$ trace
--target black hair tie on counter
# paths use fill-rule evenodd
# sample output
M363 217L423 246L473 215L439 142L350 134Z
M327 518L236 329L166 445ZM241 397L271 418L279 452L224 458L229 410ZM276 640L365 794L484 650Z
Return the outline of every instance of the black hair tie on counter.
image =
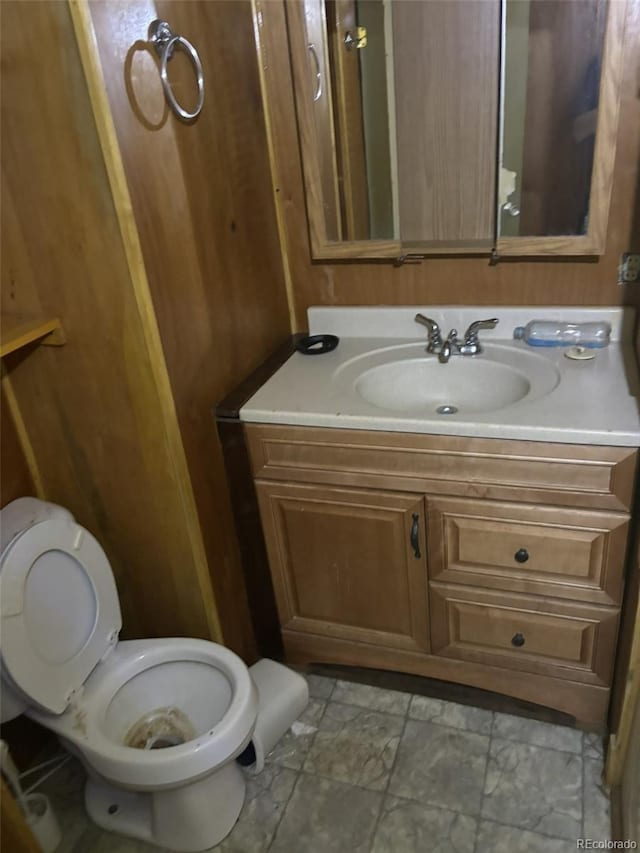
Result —
M296 345L296 349L303 354L308 355L313 355L324 354L335 350L339 342L339 337L329 334L318 334L301 338Z

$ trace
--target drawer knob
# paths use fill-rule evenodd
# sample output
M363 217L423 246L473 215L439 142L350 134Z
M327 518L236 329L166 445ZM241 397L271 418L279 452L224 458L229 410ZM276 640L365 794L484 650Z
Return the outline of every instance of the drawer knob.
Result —
M525 563L529 558L528 552L525 548L521 548L514 554L514 559L519 563Z
M513 646L518 647L522 647L525 643L525 639L522 633L516 633L512 638L511 642Z

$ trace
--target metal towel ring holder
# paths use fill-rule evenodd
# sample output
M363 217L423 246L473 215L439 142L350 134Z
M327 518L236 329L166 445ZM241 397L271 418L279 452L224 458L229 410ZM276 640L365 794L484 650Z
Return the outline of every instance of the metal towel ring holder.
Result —
M165 95L169 105L177 117L184 121L191 121L198 117L202 109L204 101L204 78L202 66L199 56L195 48L188 40L172 31L170 26L166 21L154 20L149 27L148 35L160 59L160 74ZM183 47L191 59L196 73L198 92L198 101L193 113L183 109L177 101L170 84L167 73L167 63L172 57L175 47L178 43Z

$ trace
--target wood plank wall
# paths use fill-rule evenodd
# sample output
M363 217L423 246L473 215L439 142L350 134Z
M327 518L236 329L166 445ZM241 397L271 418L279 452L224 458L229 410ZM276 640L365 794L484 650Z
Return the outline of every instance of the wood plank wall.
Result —
M631 730L629 748L626 756L623 776L621 786L621 807L622 826L621 839L635 840L637 845L640 841L640 703L637 703Z
M37 496L37 487L31 474L9 406L5 390L1 392L0 408L0 506L4 506L17 498L27 496ZM23 716L12 721L4 723L0 726L0 736L7 742L13 758L20 769L28 766L45 746L54 740L52 733ZM11 850L23 849L6 840L13 838L12 833L17 832L15 844L19 842L27 849L32 849L23 845L28 838L16 824L16 817L10 795L5 789L3 779L2 800L2 825L0 836Z
M269 43L269 72L280 96L273 112L275 150L283 153L277 160L277 177L286 226L286 255L292 277L295 302L295 330L306 328L306 308L311 305L409 304L594 305L639 304L640 288L617 286L617 269L622 251L640 250L640 194L638 187L640 156L640 111L638 70L640 63L640 0L629 0L619 138L606 254L599 259L508 260L491 267L486 257L449 257L431 258L421 264L395 268L387 262L358 262L324 263L311 261L307 233L300 159L293 156L297 142L289 66L280 57L286 54L286 33L283 16L271 8L272 1L264 5L270 19L277 22Z
M152 371L140 308L135 300L67 3L2 3L2 310L11 313L62 317L67 337L65 347L42 347L4 359L11 384L28 431L47 499L64 505L100 540L111 562L118 586L124 621L123 637L187 635L209 638L212 632L211 593L199 587L176 459L167 437L167 413Z
M0 832L3 842L3 846L14 853L39 853L42 849L35 839L27 824L23 814L3 778L0 784L1 791Z
M36 487L28 467L27 461L22 449L14 421L11 415L5 393L1 393L0 405L0 508L19 497L36 495Z
M126 4L95 2L91 9L102 66L128 182L201 521L225 643L248 657L251 650L244 641L251 630L223 464L211 408L268 356L290 332L289 316L276 222L252 25L251 5L247 0L227 2L191 2L132 0ZM183 124L166 110L155 60L145 42L149 23L158 16L195 44L203 64L206 92L203 112L195 123ZM194 73L184 54L176 53L169 68L176 92L187 106L195 98Z

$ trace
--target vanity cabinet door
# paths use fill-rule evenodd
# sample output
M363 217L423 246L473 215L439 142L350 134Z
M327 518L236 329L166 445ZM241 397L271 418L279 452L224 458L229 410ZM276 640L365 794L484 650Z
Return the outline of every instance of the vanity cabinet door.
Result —
M282 630L362 642L388 648L429 651L426 552L424 534L424 500L416 495L367 490L349 490L324 486L258 481L256 486Z

